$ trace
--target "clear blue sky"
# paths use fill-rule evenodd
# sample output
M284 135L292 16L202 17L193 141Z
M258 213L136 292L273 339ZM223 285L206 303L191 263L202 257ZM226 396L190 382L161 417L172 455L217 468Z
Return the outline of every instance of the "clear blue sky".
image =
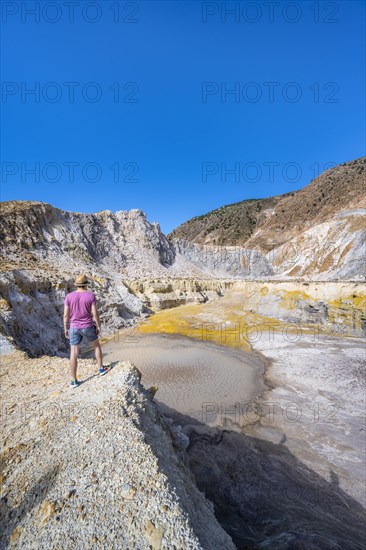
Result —
M40 14L29 14L36 2L2 2L3 13L2 168L2 200L41 200L67 210L83 212L140 208L167 233L185 220L225 204L282 193L305 186L327 163L339 163L364 155L365 33L365 5L362 1L280 3L271 14L265 3L180 1L160 2L83 2L79 0L73 15L63 2L40 2ZM226 13L236 4L240 7L236 14ZM225 95L225 90L236 89L236 94ZM26 92L33 88L39 96ZM236 175L224 171L237 169Z

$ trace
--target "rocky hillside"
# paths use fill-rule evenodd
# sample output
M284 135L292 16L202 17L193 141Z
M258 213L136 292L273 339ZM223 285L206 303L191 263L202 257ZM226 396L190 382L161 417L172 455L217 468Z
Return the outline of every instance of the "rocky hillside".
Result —
M1 204L0 217L0 248L2 259L0 277L0 341L3 352L12 349L13 344L36 355L44 353L52 354L65 351L69 348L63 334L62 312L65 295L74 289L73 282L76 275L83 272L88 274L97 297L103 325L103 336L108 336L115 330L134 324L139 317L148 314L150 308L170 307L194 301L201 302L221 293L220 283L210 284L218 275L214 265L197 265L179 251L178 247L167 239L156 222L150 223L141 210L111 212L103 211L92 214L84 214L63 211L45 203L30 201L9 201ZM145 285L146 296L132 290L131 281L152 280L150 284ZM160 284L157 278L167 281L191 280L193 285L171 287ZM264 259L262 263L258 262L255 273L266 275L268 262ZM231 273L223 265L220 274L224 277Z
M15 347L30 351L34 355L67 352L68 346L63 334L62 314L65 295L73 289L75 275L86 272L92 281L92 288L97 294L103 327L103 336L109 336L116 330L134 324L138 318L162 307L171 307L194 301L201 302L222 294L223 287L220 282L211 285L210 281L232 278L245 279L265 279L364 280L364 254L366 247L365 216L365 157L328 170L300 191L267 199L246 201L226 206L188 221L170 234L169 239L161 232L158 222L150 223L141 210L121 211L103 211L91 214L67 212L45 203L32 201L13 201L2 203L0 213L0 251L3 259L0 271L0 342L3 353ZM145 281L142 292L139 283Z
M3 269L47 269L51 271L70 273L91 270L107 277L118 275L125 278L139 278L144 276L159 275L181 276L189 270L190 274L200 276L201 272L183 258L177 258L174 247L167 239L156 222L150 224L141 210L119 211L114 214L110 211L103 211L92 214L83 214L64 211L45 203L30 201L11 201L2 203L0 217L0 236L3 256L7 259Z
M185 453L189 440L176 425L162 415L152 399L152 393L140 384L141 374L130 362L114 363L111 372L102 379L95 375L96 365L89 360L80 360L80 379L85 381L72 395L65 381L68 366L66 359L45 357L27 360L19 351L16 356L2 361L2 388L8 399L3 404L2 426L3 448L1 459L1 481L2 489L0 513L3 528L0 537L1 548L23 549L28 548L68 549L77 548L137 548L141 550L157 550L161 548L184 548L198 550L235 549L231 539L220 526L215 518L213 506L197 488Z
M65 351L69 348L63 334L62 312L65 295L74 289L73 282L76 275L81 272L87 273L97 296L103 327L103 335L107 336L116 330L134 323L139 316L149 313L141 299L130 292L124 282L126 278L137 278L161 275L172 278L188 275L192 277L211 277L175 251L174 247L161 232L157 223L150 224L141 210L113 212L105 211L94 214L83 214L66 212L44 203L25 201L13 201L1 204L0 221L0 247L2 259L0 278L0 338L3 352L12 349L13 345L29 351L33 355L45 353L53 354Z
M274 275L299 276L314 276L320 278L350 279L363 277L362 260L365 243L365 217L366 197L365 192L366 156L343 164L326 171L304 188L298 191L266 199L249 200L225 206L187 221L168 235L172 242L221 247L235 246L264 253L272 267ZM183 245L179 249L183 252Z

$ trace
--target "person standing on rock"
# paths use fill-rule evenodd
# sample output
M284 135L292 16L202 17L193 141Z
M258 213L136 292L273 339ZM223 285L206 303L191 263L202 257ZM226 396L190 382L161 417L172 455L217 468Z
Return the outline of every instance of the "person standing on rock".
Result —
M90 283L85 275L81 275L76 278L75 282L77 290L68 294L64 302L64 322L65 336L70 340L70 363L71 387L76 388L79 384L77 377L77 360L79 352L79 346L82 341L91 344L95 351L95 355L99 368L99 373L101 376L107 373L110 367L102 365L102 352L98 337L100 333L100 321L97 309L95 295L87 290L87 287Z

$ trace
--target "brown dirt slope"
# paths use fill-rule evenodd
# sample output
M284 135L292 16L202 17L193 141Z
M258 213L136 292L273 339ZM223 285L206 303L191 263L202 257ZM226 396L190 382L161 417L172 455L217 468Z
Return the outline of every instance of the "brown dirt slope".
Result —
M248 200L224 206L206 214L192 218L175 229L167 236L171 239L178 238L201 244L232 245L240 245L265 251L285 242L312 226L332 219L339 211L366 206L365 192L366 156L339 165L326 171L301 190L269 198Z

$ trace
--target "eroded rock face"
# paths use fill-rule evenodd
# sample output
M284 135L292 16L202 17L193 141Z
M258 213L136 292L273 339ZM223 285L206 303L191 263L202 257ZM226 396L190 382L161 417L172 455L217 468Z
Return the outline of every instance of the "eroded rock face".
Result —
M274 275L282 277L294 277L310 278L314 280L337 280L364 281L366 276L364 259L366 247L365 209L354 209L340 212L332 219L309 228L305 225L303 232L273 250L266 256L273 267Z
M7 303L8 308L0 310L0 328L5 338L1 347L3 354L11 351L12 346L25 350L33 357L43 354L55 355L67 352L70 346L64 336L63 321L64 299L68 292L74 290L73 278L60 279L52 272L47 278L47 274L26 270L15 270L0 274L0 294ZM98 305L103 325L103 331L102 336L109 336L115 331L124 327L132 325L136 320L147 311L141 300L129 292L124 283L117 284L109 280L95 280L93 290L98 298Z
M307 326L313 333L315 338L319 331L325 331L329 336L340 336L344 334L362 336L366 335L365 298L365 284L360 282L345 282L265 281L237 281L234 285L234 292L243 297L245 304L245 310L258 313L272 319L277 319L287 324L290 332L301 331L301 327ZM294 337L296 342L296 333Z
M11 201L3 204L0 218L1 226L2 248L9 263L22 264L22 267L34 267L36 262L44 262L58 269L61 263L64 270L72 271L83 267L90 268L93 264L105 271L114 271L121 274L138 276L172 266L175 259L175 249L161 231L158 224L150 224L141 210L119 211L114 214L110 211L103 211L93 214L82 214L63 211L48 204L28 201Z
M191 303L203 303L209 300L220 297L233 286L234 282L229 280L201 279L178 279L174 280L168 279L149 279L137 281L139 280L126 281L125 283L129 291L139 298L145 306L154 311L170 308Z
M334 218L310 227L306 224L302 227L302 231L283 244L273 247L270 252L261 253L258 242L253 243L254 248L246 248L241 246L198 244L181 238L172 240L178 252L183 255L193 263L204 270L214 271L218 276L222 276L252 279L264 277L286 278L290 279L295 277L310 278L314 280L365 280L365 266L364 259L366 247L365 215L366 209L352 209L338 212Z
M319 280L365 280L364 260L366 243L365 203L365 182L366 156L334 167L324 172L300 190L273 197L261 199L251 199L223 206L210 212L190 219L171 232L168 236L173 242L188 242L212 250L217 244L219 249L231 250L235 247L248 252L244 254L250 264L255 250L265 255L268 262L267 266L258 253L248 271L237 261L220 260L218 267L235 275L248 276L274 275L280 277L308 277ZM187 243L179 249L187 258L203 256ZM207 265L212 263L212 259L202 261L200 257L199 262Z
M173 242L178 252L183 255L200 268L213 271L222 276L229 276L251 278L270 276L274 274L273 269L269 261L264 254L257 250L246 249L240 246L217 246L196 244L183 239L174 239Z
M157 223L150 224L141 210L119 211L114 214L110 211L87 214L66 212L44 203L28 201L12 201L2 204L0 219L0 251L4 258L0 278L0 327L2 335L2 352L6 353L15 346L28 351L34 356L44 353L54 354L67 352L68 346L63 334L62 316L64 299L67 293L74 290L73 282L76 275L85 272L92 282L91 288L97 296L103 328L102 336L110 336L115 331L135 323L138 318L153 311L190 303L200 303L220 296L230 288L234 279L294 279L298 277L317 279L360 278L362 260L360 253L365 244L361 210L342 212L335 219L304 231L290 242L279 246L266 255L260 251L236 246L216 246L197 244L180 239L169 241L161 231ZM310 304L305 301L297 303L298 311L288 318L307 322L307 319L323 319L327 316L326 303ZM269 303L265 311L270 311L272 307Z
M210 277L178 252L161 231L157 223L150 224L141 210L119 211L114 214L109 210L91 214L66 212L44 203L28 201L12 201L2 204L0 219L0 251L5 259L3 263L0 278L0 327L3 337L2 353L7 353L14 345L29 352L33 356L45 353L53 355L67 351L68 346L63 334L63 305L66 294L75 289L73 282L77 274L86 273L92 282L91 289L96 294L103 327L102 336L110 336L114 331L133 324L142 315L147 314L147 300L131 293L123 281L130 278L137 279L160 276L171 278L190 276L195 278ZM176 297L172 296L169 304L165 290L165 307L177 305ZM159 301L159 296L155 293L155 303Z
M366 156L331 168L320 175L300 190L269 198L246 200L224 206L186 221L167 236L173 240L184 240L201 245L239 246L251 250L258 250L265 254L269 253L267 258L273 266L275 274L300 276L307 275L328 279L352 279L366 276L360 260L364 257L365 227L365 180Z
M68 345L63 333L63 305L66 294L74 289L73 282L76 274L87 273L97 298L103 327L102 336L110 336L115 331L132 324L151 309L156 310L194 302L203 302L221 295L231 284L217 281L217 275L230 276L241 273L270 274L269 263L263 255L250 252L248 267L242 267L236 256L230 253L221 266L213 256L212 261L197 261L197 251L191 249L190 258L182 254L184 244L177 247L164 236L156 222L150 224L141 210L119 211L114 214L110 211L103 211L93 214L82 214L63 211L45 203L26 201L3 202L0 218L1 251L5 259L0 277L0 328L4 337L2 351L6 353L14 346L27 350L33 356L45 353L52 355L67 352Z

